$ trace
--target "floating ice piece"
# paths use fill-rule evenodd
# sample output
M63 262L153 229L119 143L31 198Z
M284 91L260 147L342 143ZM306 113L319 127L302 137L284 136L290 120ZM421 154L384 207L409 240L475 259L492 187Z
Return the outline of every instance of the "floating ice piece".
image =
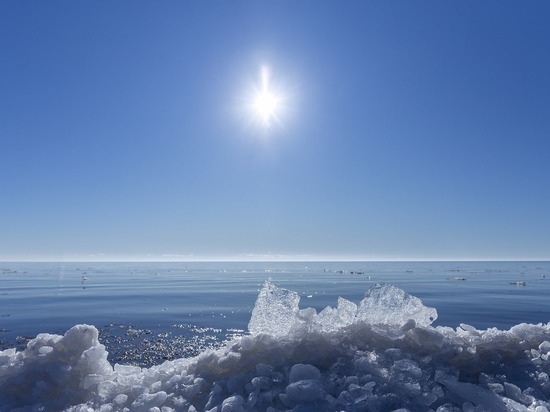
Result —
M339 297L338 300L338 304L337 309L338 315L341 321L346 325L353 323L357 313L357 305L349 300Z
M357 310L357 305L354 303L339 296L337 308L335 309L330 306L324 308L315 319L320 329L325 332L331 332L336 331L346 326L350 325L355 321Z
M412 319L417 326L427 326L437 319L437 312L435 308L426 307L422 304L421 300L414 296L408 294L402 290L394 286L385 284L373 286L367 293L366 297L360 302L356 317L368 324L377 325L384 325L401 327Z
M287 335L296 320L296 317L299 311L298 305L300 300L299 293L278 287L269 281L265 281L263 287L260 291L254 307L248 327L251 334L255 335L263 333L275 336Z

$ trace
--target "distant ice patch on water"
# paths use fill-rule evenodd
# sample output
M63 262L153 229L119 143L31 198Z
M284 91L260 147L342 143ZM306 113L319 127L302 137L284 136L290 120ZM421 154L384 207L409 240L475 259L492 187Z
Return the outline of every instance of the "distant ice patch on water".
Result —
M507 331L495 329L479 330L464 323L456 328L430 326L437 316L435 309L424 306L420 300L391 285L378 285L370 289L358 304L339 297L335 308L328 307L319 312L312 308L299 309L299 295L266 281L260 292L249 325L250 335L236 339L220 349L206 351L193 358L179 359L149 368L109 364L105 347L99 342L96 327L84 325L75 326L63 336L40 334L22 352L11 349L0 352L0 411L147 411L158 412L181 411L436 411L525 411L542 412L550 410L550 324L520 324Z

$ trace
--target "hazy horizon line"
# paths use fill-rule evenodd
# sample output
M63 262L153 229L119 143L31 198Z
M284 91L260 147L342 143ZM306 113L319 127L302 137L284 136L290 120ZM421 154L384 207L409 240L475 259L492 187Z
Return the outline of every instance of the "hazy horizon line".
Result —
M43 256L39 257L0 257L0 263L218 263L244 263L263 262L267 263L286 262L394 262L515 262L549 262L550 258L539 258L517 257L510 258L494 257L447 257L443 258L431 257L373 257L351 256L312 256L272 255L250 256L222 256L218 257L196 256L190 256L177 258L173 256L127 257L88 256L57 258Z

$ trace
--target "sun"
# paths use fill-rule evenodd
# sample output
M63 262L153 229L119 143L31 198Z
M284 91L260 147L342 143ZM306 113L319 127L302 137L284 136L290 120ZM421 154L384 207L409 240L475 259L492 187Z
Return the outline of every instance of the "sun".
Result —
M275 96L269 92L265 92L257 95L253 103L254 109L256 113L263 123L268 124L270 123L271 118L275 116L277 109L278 104L276 96Z
M251 107L254 115L255 121L267 128L271 126L274 121L278 121L278 116L283 106L283 100L280 94L274 89L270 83L270 70L265 66L261 67L260 80L260 85L255 88L255 91L252 97Z

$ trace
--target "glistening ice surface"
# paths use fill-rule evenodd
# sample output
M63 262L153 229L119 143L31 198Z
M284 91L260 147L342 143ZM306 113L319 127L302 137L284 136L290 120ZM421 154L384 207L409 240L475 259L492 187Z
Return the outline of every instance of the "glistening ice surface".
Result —
M548 411L550 407L550 324L520 324L506 331L494 328L482 330L463 324L455 329L430 325L437 316L436 310L423 305L420 300L391 285L375 285L358 304L340 297L335 307L328 307L319 312L312 308L299 309L299 295L266 282L260 292L249 324L251 335L238 338L220 349L206 351L193 358L179 359L149 368L109 364L104 346L99 343L97 328L79 324L63 335L41 334L29 342L25 350L8 349L0 353L0 409L25 411L44 410L89 411L245 411L249 410L346 411Z

